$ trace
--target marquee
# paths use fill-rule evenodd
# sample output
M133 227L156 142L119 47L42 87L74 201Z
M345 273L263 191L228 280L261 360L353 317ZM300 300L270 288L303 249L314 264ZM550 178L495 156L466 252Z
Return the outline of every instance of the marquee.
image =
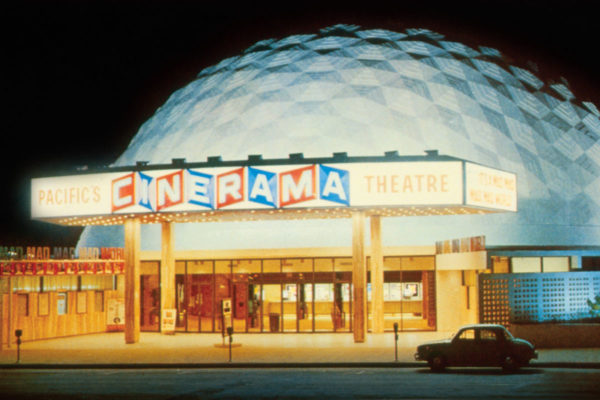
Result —
M358 162L348 158L342 163L333 159L303 159L301 163L267 162L252 164L212 166L208 164L186 164L179 168L133 167L106 172L32 179L31 206L32 218L62 224L88 225L121 223L120 217L140 216L153 217L155 222L165 218L202 216L209 220L217 220L229 213L237 218L254 215L289 217L289 213L333 215L343 216L351 210L370 210L376 213L381 211L423 214L446 214L512 211L517 211L516 176L511 173L448 157L414 157L406 161L391 161L386 158L363 158Z

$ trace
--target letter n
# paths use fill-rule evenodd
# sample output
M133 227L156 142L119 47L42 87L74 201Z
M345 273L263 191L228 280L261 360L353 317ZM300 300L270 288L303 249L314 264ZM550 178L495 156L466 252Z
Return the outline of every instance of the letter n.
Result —
M174 173L156 178L157 204L157 210L159 211L165 208L180 204L184 201L183 197L183 169Z

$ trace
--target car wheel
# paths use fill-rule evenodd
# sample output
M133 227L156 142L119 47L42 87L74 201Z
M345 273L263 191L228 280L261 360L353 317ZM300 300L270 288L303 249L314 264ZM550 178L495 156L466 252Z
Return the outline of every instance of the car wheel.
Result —
M429 361L429 365L431 370L435 372L440 372L444 370L446 366L446 360L444 356L440 354L434 354Z
M519 369L520 366L517 360L514 356L510 355L506 355L503 359L501 365L502 369L506 372L513 372Z

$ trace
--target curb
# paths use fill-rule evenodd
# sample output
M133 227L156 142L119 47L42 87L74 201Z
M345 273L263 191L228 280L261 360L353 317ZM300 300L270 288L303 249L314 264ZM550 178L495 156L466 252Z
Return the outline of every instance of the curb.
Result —
M108 364L55 364L37 363L27 364L23 363L7 364L0 364L0 369L14 370L29 369L244 369L248 368L263 369L280 369L319 368L323 369L330 368L428 368L427 363L407 362L381 362L383 363L372 362L310 363L250 363L246 362L240 363L232 362L230 363L142 363L138 364L132 363ZM526 368L566 368L589 369L600 369L600 363L548 362L532 363Z

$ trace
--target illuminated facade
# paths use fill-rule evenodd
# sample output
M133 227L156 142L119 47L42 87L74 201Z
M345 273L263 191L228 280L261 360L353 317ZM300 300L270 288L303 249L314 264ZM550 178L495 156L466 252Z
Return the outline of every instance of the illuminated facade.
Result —
M377 332L394 329L450 331L479 319L478 273L561 272L600 268L600 113L593 104L576 100L564 83L547 84L525 69L507 64L499 51L484 47L473 49L427 30L413 29L401 33L338 25L314 33L261 41L238 55L200 72L197 79L174 93L140 129L112 169L124 168L122 175L112 177L112 216L87 218L83 214L53 223L88 225L81 236L78 248L123 247L125 217L129 211L148 213L141 221L139 276L141 299L138 318L141 330L160 331L161 310L176 309L176 331L220 332L223 300L232 299L233 327L236 332L356 332L356 307L364 308L366 330ZM344 169L337 164L354 157L381 157L383 161L411 159L431 163L449 158L509 173L514 178L516 202L496 213L458 212L454 206L412 213L406 205L366 211L371 224L364 229L366 255L358 257L353 232L364 230L358 227L343 183ZM336 203L336 207L317 216L321 202L284 218L268 218L269 210L293 204L274 189L275 181L292 191L309 169L327 178L302 200ZM190 195L195 205L207 208L191 220L177 213L176 192L168 191L191 177L202 189ZM38 190L31 204L67 199L92 199L101 192L81 189L79 194ZM257 213L219 214L219 208L236 207L236 193L260 207ZM373 177L361 180L371 190L391 189L397 182ZM356 282L356 259L365 258L366 283ZM267 160L284 160L285 168L271 171L262 164ZM448 183L439 176L426 183L441 190ZM458 203L475 206L474 200L467 189ZM111 298L126 290L116 278ZM170 170L159 176L148 173L157 165ZM365 290L365 299L356 298L356 284ZM193 168L218 168L216 173ZM246 192L236 191L243 181Z

